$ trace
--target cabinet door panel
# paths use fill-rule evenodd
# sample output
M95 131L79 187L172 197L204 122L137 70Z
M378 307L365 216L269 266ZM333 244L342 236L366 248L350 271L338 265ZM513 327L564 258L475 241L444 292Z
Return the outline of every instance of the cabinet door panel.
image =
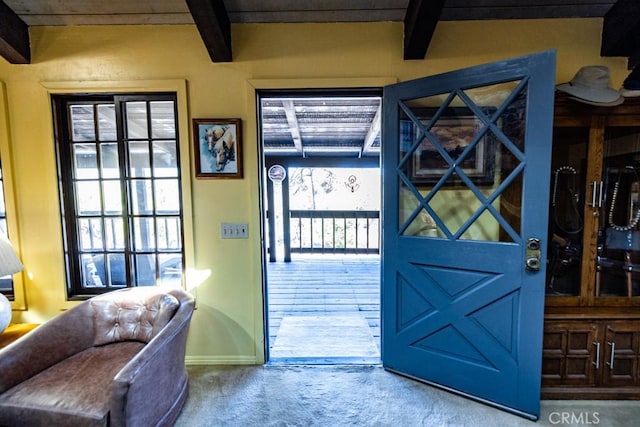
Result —
M599 299L612 298L634 298L640 296L640 166L637 160L640 153L640 126L634 126L606 126L604 136L604 151L602 180L603 190L601 194L602 202L599 215L600 223L597 263L595 297Z
M639 373L640 353L640 323L636 322L613 322L607 325L605 337L603 345L605 345L604 358L603 385L620 387L640 385Z
M555 127L553 136L552 173L551 177L549 227L547 262L548 261L546 294L548 303L556 305L562 300L569 304L577 304L581 289L583 245L584 215L587 185L586 181L589 134L589 127Z
M596 361L600 362L597 356L597 343L598 333L597 328L590 322L564 322L546 321L545 324L543 348L542 383L545 386L561 385L582 386L595 385Z

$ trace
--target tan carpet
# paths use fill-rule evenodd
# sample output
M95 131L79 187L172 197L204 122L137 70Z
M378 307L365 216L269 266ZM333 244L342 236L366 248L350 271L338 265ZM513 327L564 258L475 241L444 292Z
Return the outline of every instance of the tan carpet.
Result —
M589 425L593 427L625 427L636 426L640 417L640 406L637 401L543 401L540 420L536 423L475 401L387 372L380 366L266 366L189 366L189 396L175 427L419 427L561 427Z
M348 357L379 357L380 353L369 328L366 319L358 315L312 315L308 316L284 316L282 321L273 346L270 351L270 357L275 358L286 358L303 357L307 358Z

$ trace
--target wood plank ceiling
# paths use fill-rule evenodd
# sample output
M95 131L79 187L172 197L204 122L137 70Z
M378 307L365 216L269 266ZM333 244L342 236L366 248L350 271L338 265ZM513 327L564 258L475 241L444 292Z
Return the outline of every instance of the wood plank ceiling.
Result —
M30 63L28 28L35 26L83 25L121 25L196 24L208 53L214 63L232 61L231 24L236 23L396 21L405 23L405 59L424 59L429 43L439 21L464 20L561 18L574 17L605 17L602 46L602 55L610 56L638 57L640 42L640 0L482 0L250 0L121 0L99 1L75 0L0 0L0 54L10 63Z
M0 53L9 63L30 64L29 28L39 26L94 25L196 25L208 54L213 62L232 62L232 23L364 22L404 22L404 56L405 60L424 59L439 21L589 17L604 18L601 52L602 56L624 56L635 62L640 58L640 0L506 0L194 0L0 0ZM380 98L358 96L346 98L325 96L263 99L261 107L263 140L266 156L378 157L380 152Z
M262 97L260 106L262 138L265 155L270 156L323 157L329 156L359 158L380 156L381 109L382 105L380 96L328 96L319 94L315 96L273 97Z

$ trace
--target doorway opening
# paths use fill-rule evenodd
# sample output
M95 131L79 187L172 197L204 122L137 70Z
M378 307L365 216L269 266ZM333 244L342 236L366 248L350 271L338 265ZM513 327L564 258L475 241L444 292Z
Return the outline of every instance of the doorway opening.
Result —
M264 246L263 250L265 284L266 360L272 364L380 364L380 225L381 187L380 161L381 137L381 89L363 90L309 91L258 91L258 102L261 145Z

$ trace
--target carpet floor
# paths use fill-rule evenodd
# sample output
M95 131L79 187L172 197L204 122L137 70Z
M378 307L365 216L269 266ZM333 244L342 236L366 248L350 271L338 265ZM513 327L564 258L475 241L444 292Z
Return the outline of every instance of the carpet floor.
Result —
M625 427L635 425L640 417L640 405L633 401L543 401L540 419L537 423L446 391L387 372L381 366L335 365L282 366L266 365L229 367L213 366L189 366L190 387L189 396L176 425L177 427L214 426L246 427L261 426L390 426L397 427L430 426L498 427L525 426L572 426L597 425L601 427Z

